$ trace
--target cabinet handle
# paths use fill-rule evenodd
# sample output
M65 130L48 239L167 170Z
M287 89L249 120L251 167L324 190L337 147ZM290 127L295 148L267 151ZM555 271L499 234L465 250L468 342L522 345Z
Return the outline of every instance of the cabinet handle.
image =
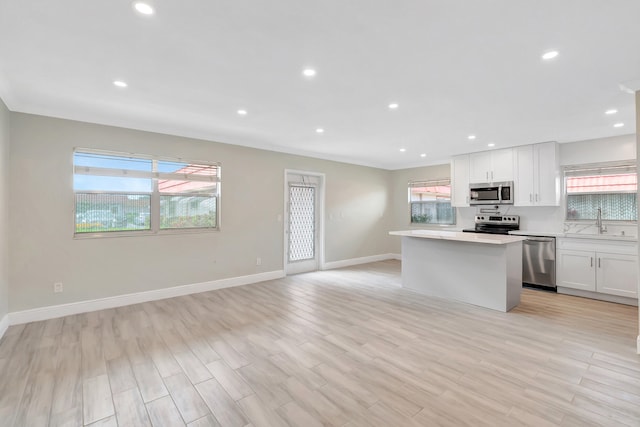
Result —
M486 179L488 182L489 178L489 173L487 170L486 175Z
M530 202L533 202L533 196L531 192L530 195Z
M537 192L535 196L535 201L538 202L539 200L539 196Z
M590 257L590 266L593 267L593 257Z
M601 258L598 258L598 268L601 268Z
M491 172L491 177L492 181L494 177L494 174L492 170Z

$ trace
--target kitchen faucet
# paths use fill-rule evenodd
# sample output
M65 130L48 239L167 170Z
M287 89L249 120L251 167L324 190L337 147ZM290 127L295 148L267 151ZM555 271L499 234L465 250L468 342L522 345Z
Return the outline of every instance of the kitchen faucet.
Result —
M606 233L607 231L606 225L603 224L602 219L602 208L598 206L597 211L596 225L598 229L598 234Z

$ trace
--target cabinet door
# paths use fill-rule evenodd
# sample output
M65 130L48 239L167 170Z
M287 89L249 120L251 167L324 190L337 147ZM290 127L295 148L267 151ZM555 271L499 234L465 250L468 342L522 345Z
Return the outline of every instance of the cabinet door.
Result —
M515 172L514 189L515 195L514 202L515 206L530 206L534 204L534 153L533 146L529 145L527 146L521 146L514 149L515 163Z
M469 155L469 160L470 164L469 171L469 177L470 183L486 183L491 181L490 172L491 174L492 160L492 152L490 151L474 153Z
M559 206L560 202L560 178L558 148L557 143L552 142L534 145L534 181L535 185L534 198L535 205L548 206Z
M513 153L513 149L502 149L498 150L492 151L492 167L490 173L490 182L510 181L514 181L513 162L514 164Z
M614 254L600 252L596 253L597 259L597 291L603 293L634 298L638 298L638 261L637 256L631 255Z
M469 207L469 155L462 155L460 156L455 156L451 162L451 184L452 188L451 197L452 195L451 205L457 207Z
M596 291L595 252L570 250L557 250L558 257L557 270L557 285L563 287L578 289L588 291Z

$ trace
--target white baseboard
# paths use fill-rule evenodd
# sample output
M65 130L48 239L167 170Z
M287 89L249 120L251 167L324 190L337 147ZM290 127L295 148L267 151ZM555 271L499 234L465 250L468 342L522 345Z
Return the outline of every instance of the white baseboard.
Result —
M1 340L4 335L9 326L9 314L5 314L0 321L0 338Z
M563 287L557 286L557 294L564 294L582 297L623 304L627 305L638 306L638 299L613 295L570 288Z
M12 325L44 320L82 313L118 307L203 292L230 287L246 285L286 277L283 270L268 272L211 281L142 292L109 297L98 299L45 307L9 313L7 323ZM0 325L5 324L3 319Z
M394 259L399 259L400 255L388 253L389 254L384 254L362 257L330 262L325 262L323 266L322 265L322 270L336 269L346 267L363 264L387 260Z

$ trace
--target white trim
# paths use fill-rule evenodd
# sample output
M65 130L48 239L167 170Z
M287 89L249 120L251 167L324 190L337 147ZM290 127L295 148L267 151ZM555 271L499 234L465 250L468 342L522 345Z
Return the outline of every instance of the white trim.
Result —
M206 282L179 286L155 290L103 298L45 307L9 313L9 323L12 325L44 320L82 313L118 307L186 295L225 288L239 286L281 278L285 276L283 269L274 271L222 279Z
M387 260L397 259L398 261L401 255L397 254L387 253L389 254L384 254L362 257L330 262L324 263L321 267L322 270L334 269L369 263Z
M634 306L638 306L638 299L636 298L625 297L597 292L588 291L558 286L557 291L558 294L563 294L587 298L592 299Z
M637 354L640 354L640 334L637 338Z
M0 338L1 340L9 326L9 314L5 314L0 321Z
M292 169L284 169L284 176L283 199L283 210L282 233L284 237L283 252L283 268L286 274L288 267L288 237L287 233L288 225L288 193L289 175L301 175L317 177L320 180L317 186L318 194L318 227L316 231L318 240L317 253L317 268L322 269L324 264L325 256L324 250L325 246L325 197L326 175L325 173L307 171ZM299 273L295 268L288 272L291 274Z

